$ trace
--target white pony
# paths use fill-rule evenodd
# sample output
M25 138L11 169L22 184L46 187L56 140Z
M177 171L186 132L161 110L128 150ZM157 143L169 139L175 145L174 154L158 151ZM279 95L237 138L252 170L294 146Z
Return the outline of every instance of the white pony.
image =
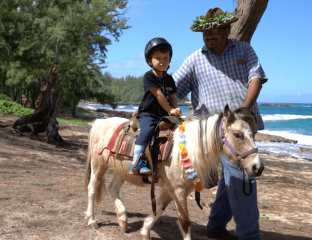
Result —
M234 163L244 170L245 176L252 177L260 176L264 167L255 148L254 137L256 130L256 122L250 110L246 108L240 108L232 112L227 105L223 113L217 114L204 118L187 122L185 126L186 146L192 166L197 173L197 176L204 185L211 181L211 175L217 173L218 163L223 152ZM144 186L151 187L142 183L142 177L138 175L129 175L129 170L132 160L118 160L118 154L117 157L109 156L108 164L104 164L109 154L109 150L105 150L99 155L103 148L107 146L111 137L119 125L129 120L120 118L107 118L109 119L96 120L90 132L89 139L88 156L86 166L85 186L88 193L88 207L86 213L86 219L90 228L97 229L98 225L94 217L94 202L100 203L102 189L105 185L104 176L108 168L112 168L114 172L113 178L109 186L109 191L115 203L116 213L120 226L126 231L128 227L127 218L125 208L120 198L119 191L125 180L138 186ZM141 232L142 239L146 240L150 239L150 231L169 203L173 200L177 208L180 227L183 235L184 240L191 240L190 227L190 220L187 208L187 197L194 189L193 180L188 179L182 164L180 150L178 146L179 130L175 130L174 137L175 140L170 155L170 160L157 163L158 173L160 181L157 184L160 188L159 194L156 199L156 217L153 213L145 219ZM236 153L236 157L233 153L233 148ZM221 143L222 137L225 144Z

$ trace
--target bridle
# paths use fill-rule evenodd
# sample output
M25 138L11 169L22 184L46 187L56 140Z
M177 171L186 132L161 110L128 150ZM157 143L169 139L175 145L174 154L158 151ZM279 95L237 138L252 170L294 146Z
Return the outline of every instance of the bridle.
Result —
M221 119L220 125L221 139L221 143L226 145L233 154L237 157L236 160L236 165L240 168L241 159L253 153L254 153L258 152L258 148L254 148L248 151L241 154L240 154L232 147L230 143L226 140L223 128L223 116ZM243 193L247 196L251 195L252 191L252 189L251 180L249 179L250 192L246 193L245 188L245 174L243 170L244 177L243 175Z

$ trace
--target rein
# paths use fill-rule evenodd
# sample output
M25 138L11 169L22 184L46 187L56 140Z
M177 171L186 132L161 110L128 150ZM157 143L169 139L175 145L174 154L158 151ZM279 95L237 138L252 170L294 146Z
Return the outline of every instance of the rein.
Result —
M254 153L258 152L258 148L254 148L248 151L241 154L240 154L236 151L235 150L226 139L225 136L223 128L223 116L220 123L221 140L221 143L226 145L233 154L237 157L236 160L236 165L240 168L241 159L253 153ZM243 170L243 193L247 196L251 195L252 191L252 188L251 181L249 178L249 184L250 188L248 194L245 190L245 174Z

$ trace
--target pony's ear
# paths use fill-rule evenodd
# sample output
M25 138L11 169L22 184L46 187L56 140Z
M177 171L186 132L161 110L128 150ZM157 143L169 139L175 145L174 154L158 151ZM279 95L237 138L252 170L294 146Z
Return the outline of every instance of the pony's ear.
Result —
M235 115L231 110L228 105L229 104L227 104L224 109L224 117L228 118L227 119L227 123L228 125L232 124L235 120Z

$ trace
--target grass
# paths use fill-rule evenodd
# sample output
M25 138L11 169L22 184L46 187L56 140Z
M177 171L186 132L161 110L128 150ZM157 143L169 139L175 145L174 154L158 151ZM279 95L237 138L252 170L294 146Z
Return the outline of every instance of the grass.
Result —
M58 123L59 122L72 124L79 125L88 126L92 126L89 123L90 119L86 120L88 119L80 119L82 118L75 119L71 119L57 118Z
M37 186L43 186L44 187L49 186L47 187L52 186L54 185L52 183L46 184L35 183L32 185Z
M266 216L265 215L264 213L260 219L262 221L266 221L270 218Z
M11 175L5 175L4 178L8 179L14 177Z

